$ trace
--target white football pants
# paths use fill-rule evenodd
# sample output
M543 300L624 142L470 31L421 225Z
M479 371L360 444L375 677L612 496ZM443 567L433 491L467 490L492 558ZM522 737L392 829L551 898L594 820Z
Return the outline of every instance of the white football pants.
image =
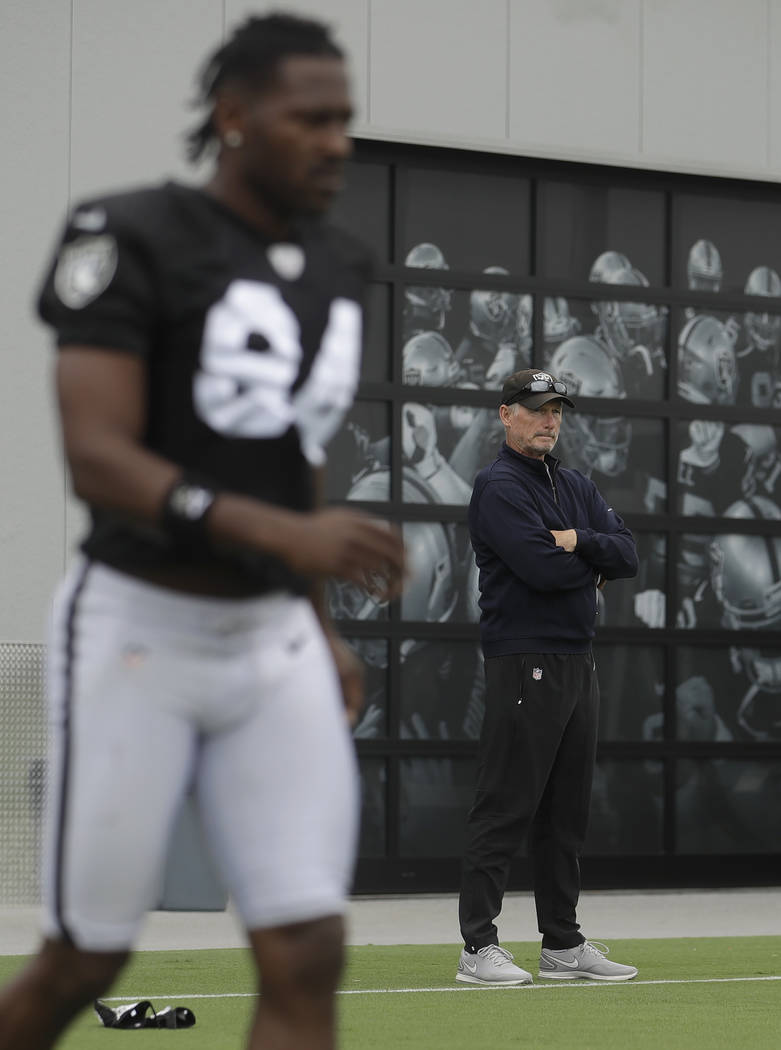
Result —
M310 602L280 593L256 599L215 599L179 594L80 558L61 585L54 602L49 653L50 744L44 850L44 932L88 950L107 951L131 948L147 910L157 902L170 832L186 789L193 783L207 837L225 885L248 929L265 928L342 913L352 877L358 826L358 783L355 757L334 663Z

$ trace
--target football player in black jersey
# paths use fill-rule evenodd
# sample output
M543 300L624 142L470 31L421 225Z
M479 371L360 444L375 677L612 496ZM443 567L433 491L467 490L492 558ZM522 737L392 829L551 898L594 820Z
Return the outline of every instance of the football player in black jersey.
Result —
M207 116L190 138L191 156L215 149L214 177L200 190L172 183L90 201L74 208L40 296L39 313L55 330L58 347L57 386L65 452L76 493L93 519L80 556L59 590L52 615L50 697L53 732L44 870L44 941L37 957L0 995L0 1050L49 1048L79 1010L106 991L126 960L146 911L154 905L171 829L185 791L193 785L214 857L248 932L263 992L246 1046L325 1050L334 1046L334 992L342 966L344 904L352 876L358 812L356 767L344 705L355 712L361 689L359 665L323 622L315 591L330 576L361 584L387 598L398 593L405 570L399 532L351 509L318 509L317 476L325 445L350 405L358 378L367 262L363 247L318 221L341 184L351 110L343 57L323 26L282 14L245 21L207 63L199 87Z

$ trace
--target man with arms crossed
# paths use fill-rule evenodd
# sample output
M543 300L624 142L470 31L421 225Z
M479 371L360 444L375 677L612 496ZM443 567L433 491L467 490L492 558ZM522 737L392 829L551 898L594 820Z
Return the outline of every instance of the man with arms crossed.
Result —
M357 779L347 714L361 703L360 669L319 616L316 590L329 575L397 594L404 569L401 539L383 523L349 510L318 509L317 479L324 448L351 402L358 379L367 260L360 244L315 222L341 185L351 107L342 54L321 24L278 15L247 20L208 61L199 84L206 117L190 138L191 156L216 148L215 174L202 189L172 183L90 201L75 208L41 294L40 314L57 331L57 385L64 446L76 493L90 508L92 524L80 557L57 593L51 631L50 703L52 739L44 871L44 942L36 958L0 995L0 1049L50 1048L78 1011L106 991L128 957L146 910L154 905L172 823L189 784L195 790L213 853L247 930L262 992L246 1046L325 1050L334 1047L334 994L342 966L344 901L351 882L358 814Z
M597 589L604 580L635 576L638 562L633 537L590 480L576 471L565 469L551 453L558 438L564 404L574 408L564 383L547 373L529 368L511 375L504 383L499 414L507 436L496 460L477 475L470 506L469 528L479 570L481 639L486 669L486 707L480 742L476 795L468 820L459 909L463 943L456 980L489 986L530 983L531 975L513 963L511 953L499 945L495 919L500 912L512 858L528 834L539 929L543 936L539 969L540 977L624 980L637 976L636 968L612 962L580 934L575 912L580 890L579 855L585 838L596 751L599 693L591 646L597 610Z

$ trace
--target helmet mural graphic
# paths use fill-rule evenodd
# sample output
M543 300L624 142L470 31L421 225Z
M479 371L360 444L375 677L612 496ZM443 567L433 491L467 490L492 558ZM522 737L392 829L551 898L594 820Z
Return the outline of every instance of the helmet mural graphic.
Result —
M522 363L527 367L531 365L531 349L533 341L533 297L529 294L522 294L519 298L517 313L516 345L519 352L524 357Z
M401 598L401 614L403 619L431 622L445 622L451 617L458 599L455 576L456 559L450 533L444 522L404 522L403 533L408 562L409 578ZM377 620L383 616L387 604L351 582L335 581L329 588L329 612L336 619ZM388 501L390 489L390 471L383 467L358 479L348 494L347 499L369 502ZM402 496L404 502L436 505L434 492L411 468L403 467ZM387 665L387 646L384 640L364 638L356 640L354 647L370 665L381 667Z
M605 417L571 413L564 418L559 437L563 458L567 465L580 470L589 476L594 469L613 477L626 469L632 426L625 418L617 416ZM589 397L625 398L626 394L618 365L607 349L595 336L573 336L561 344L552 356L550 363L551 372L566 383L568 392L574 396Z
M469 622L479 622L480 616L479 600L480 596L479 585L479 571L473 551L470 547L468 552L466 570L463 587L464 618Z
M413 402L407 402L402 407L402 452L405 465L414 467L435 455L437 451L437 432L436 421L431 406Z
M761 350L767 350L777 345L781 328L781 315L762 312L747 311L745 315L745 324L754 345ZM766 266L758 266L749 274L744 289L745 294L781 298L781 279L776 271Z
M723 622L725 627L738 630L778 630L781 625L781 536L717 535L711 545L711 575L714 591L723 609ZM768 707L766 694L781 694L781 654L741 645L732 650L733 663L744 671L751 684L737 711L737 722L757 740L781 735L781 703L775 699ZM755 496L734 504L725 511L727 517L763 519L776 523L781 519L781 508L765 497ZM779 532L777 523L772 529Z
M558 344L578 333L580 329L580 322L571 316L566 298L560 297L546 297L544 300L543 331L545 343L551 346Z
M444 327L446 313L451 309L452 291L445 288L429 286L407 286L404 292L406 301L405 309L421 322L421 326L438 330ZM405 259L405 267L448 270L448 265L442 252L435 244L424 242L413 247L408 253Z
M687 261L687 276L689 290L719 292L723 277L723 269L720 253L713 243L705 239L700 239L691 246Z
M475 289L470 295L470 328L473 334L492 343L509 342L516 338L518 322L519 294L507 291ZM489 266L482 271L486 274L499 274L509 276L509 271L499 266Z
M709 315L697 315L689 320L681 330L678 343L678 393L684 400L700 404L735 404L737 390L737 377L736 360L733 340L726 326L716 318Z
M427 491L434 502L450 504L467 504L471 496L471 486L462 479L438 449L438 438L436 421L431 407L420 403L405 402L402 408L401 440L404 465L413 468L415 476L427 482Z
M768 424L752 424L746 423L732 426L733 432L740 437L751 450L754 476L758 487L771 494L781 482L781 458L779 454L777 435L774 427Z
M660 348L664 342L666 326L666 313L654 304L624 301L600 301L593 305L603 336L618 356L623 359L638 345L646 347L650 351ZM615 268L605 273L603 280L610 284L642 287L648 287L648 280L638 269L629 266L622 269Z
M738 630L772 628L781 623L781 536L732 535L716 536L711 545L713 588L724 610L724 626ZM781 510L770 498L754 496L734 503L724 512L727 517L749 519L781 520Z
M450 269L440 248L432 243L423 242L410 249L405 259L405 267L424 268L444 270Z
M632 268L627 256L620 252L612 250L603 251L594 261L589 272L589 281L601 283L612 283L610 275L615 272Z
M405 384L423 386L449 386L453 384L459 372L459 367L450 344L444 336L434 331L424 331L415 335L406 342L402 350L403 380Z

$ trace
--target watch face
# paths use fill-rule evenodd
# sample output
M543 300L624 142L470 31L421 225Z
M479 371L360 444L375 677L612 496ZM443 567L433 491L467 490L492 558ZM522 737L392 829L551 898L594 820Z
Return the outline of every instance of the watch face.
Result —
M211 490L195 485L190 485L183 483L175 488L171 495L169 503L172 512L177 516L193 522L202 518L215 498L214 494Z

